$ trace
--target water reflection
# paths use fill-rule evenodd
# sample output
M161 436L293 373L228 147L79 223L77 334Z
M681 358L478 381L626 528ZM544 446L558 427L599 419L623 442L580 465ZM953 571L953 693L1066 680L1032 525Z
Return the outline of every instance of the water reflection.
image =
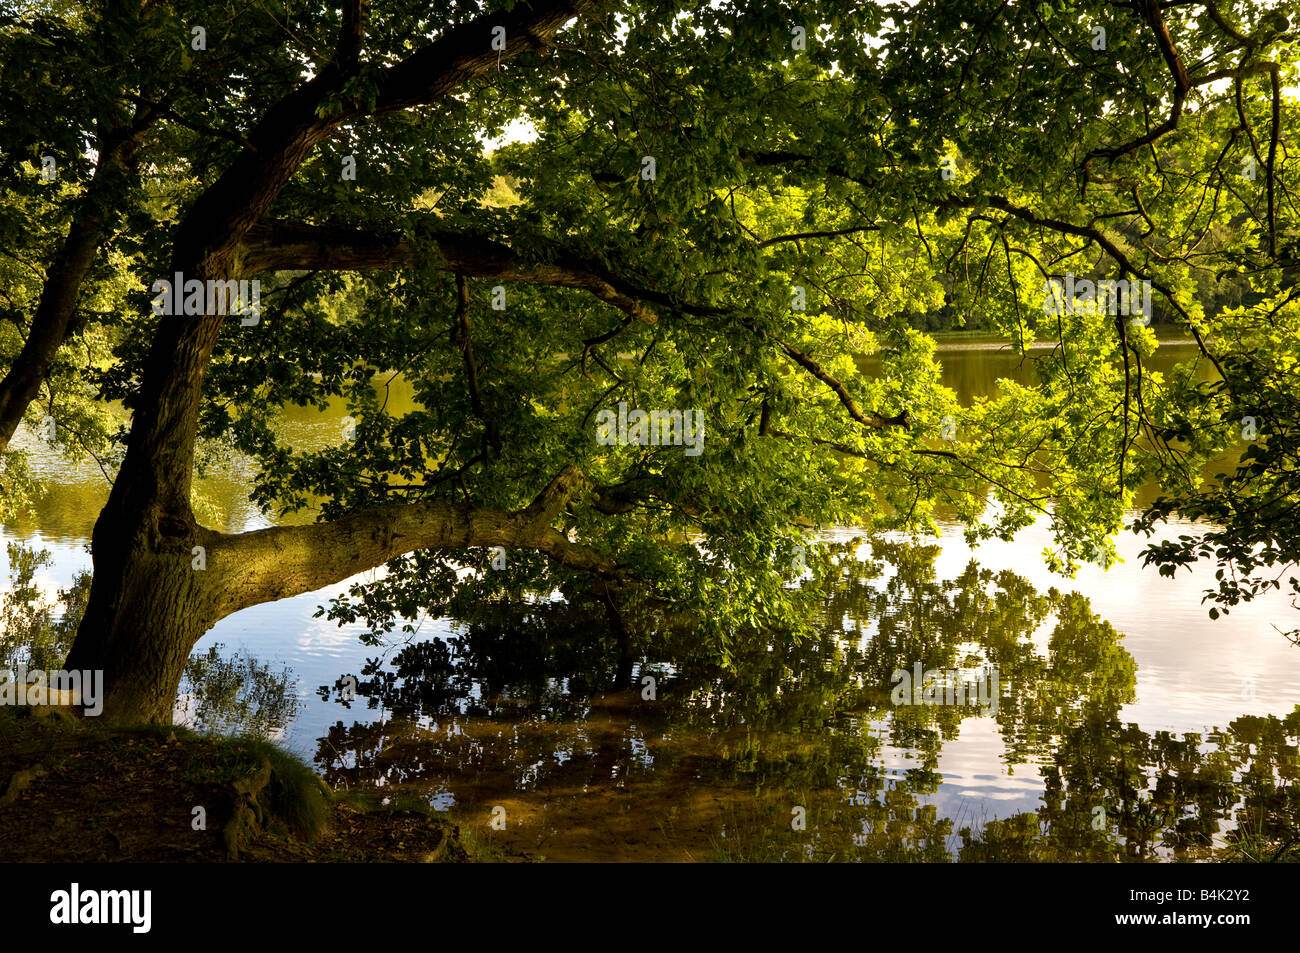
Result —
M1243 716L1211 735L1147 733L1116 718L1135 695L1136 667L1117 630L1096 616L1078 593L1038 592L1014 572L982 569L973 562L954 580L936 577L934 548L880 542L868 562L852 562L824 595L820 635L798 643L767 633L749 632L733 646L734 668L726 667L685 632L659 633L652 645L633 645L632 688L615 689L624 652L617 637L579 604L485 605L463 620L452 637L403 645L388 663L375 659L355 677L356 701L322 690L350 713L318 741L318 768L335 786L384 785L446 806L507 854L545 859L932 860L1136 860L1198 857L1230 848L1236 827L1249 836L1239 849L1277 849L1297 833L1297 742L1300 708L1287 718ZM1000 771L1035 777L1039 806L994 818L940 808L943 748L965 732L994 732L1001 743ZM928 668L992 666L1001 674L997 715L969 706L893 706L890 673L919 661ZM504 808L505 830L492 830L493 809ZM358 709L380 713L377 720L356 720Z
M217 643L191 655L184 670L173 719L198 731L225 735L248 734L271 739L281 738L302 705L296 691L296 678L288 666L276 670L241 650L226 650L224 645Z
M1036 590L1022 575L969 563L950 579L935 570L940 548L878 540L820 592L818 635L799 643L770 632L746 632L731 645L731 667L684 628L659 631L628 643L579 592L562 601L472 602L449 637L405 641L318 694L341 717L313 743L318 770L336 787L374 786L419 796L455 815L506 856L539 859L885 860L1124 860L1295 857L1300 836L1300 706L1287 716L1242 714L1209 733L1146 731L1118 717L1136 698L1136 665L1119 633L1078 594ZM265 664L243 650L210 644L191 658L178 702L178 719L202 730L281 737L301 707L292 670ZM11 662L56 655L78 613L80 585L61 592L57 607L33 583L43 555L10 546L11 588L0 610L6 621L5 658ZM999 673L997 707L894 704L892 672L921 667ZM504 809L505 829L490 828L496 808Z
M281 738L301 707L296 691L296 679L288 666L276 671L243 650L228 651L220 642L194 653L187 662L174 711L174 721L199 731L228 735L250 734L265 738ZM75 573L72 585L51 599L37 581L38 573L52 564L50 551L10 542L6 545L9 585L0 594L0 678L19 669L53 671L61 669L88 601L91 574L85 570Z

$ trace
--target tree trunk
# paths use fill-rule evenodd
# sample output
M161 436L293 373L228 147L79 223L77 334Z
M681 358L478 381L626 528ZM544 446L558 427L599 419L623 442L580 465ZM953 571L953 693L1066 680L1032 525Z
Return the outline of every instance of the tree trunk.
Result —
M220 579L199 566L194 550L214 535L198 525L189 506L194 437L205 366L224 319L220 316L164 317L150 356L124 462L92 534L94 571L88 604L65 668L104 671L104 717L114 721L168 723L185 662L195 642L220 618ZM208 278L207 269L184 270L185 274Z
M95 548L95 570L87 612L65 665L68 670L101 670L104 674L103 718L124 723L170 723L181 677L193 646L215 621L215 581L192 567L188 538L179 536L161 539L156 550L133 538L129 527L120 527L124 544ZM106 533L118 530L101 522Z

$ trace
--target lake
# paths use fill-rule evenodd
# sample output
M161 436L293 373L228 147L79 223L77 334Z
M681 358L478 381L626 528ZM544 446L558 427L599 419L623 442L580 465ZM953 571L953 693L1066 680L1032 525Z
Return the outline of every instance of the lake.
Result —
M178 720L226 731L260 728L308 760L334 786L375 785L450 812L487 857L539 860L1166 860L1248 855L1251 839L1294 832L1300 821L1300 650L1279 634L1300 624L1285 594L1273 593L1212 622L1199 600L1214 580L1212 565L1169 579L1139 567L1144 540L1127 533L1117 540L1122 562L1106 571L1086 565L1073 580L1048 573L1039 555L1050 541L1044 525L972 551L952 524L936 540L862 540L822 599L818 637L798 643L767 633L736 645L734 672L680 634L626 652L604 624L558 603L484 607L472 618L423 620L415 633L373 647L359 641L366 628L314 617L346 584L248 609L222 620L195 648L203 663L179 703ZM51 554L35 581L51 597L91 562L85 547L108 484L94 465L72 468L28 435L33 472L51 485L33 520L4 527L4 538ZM1031 365L991 340L964 338L940 346L945 378L966 404L1005 377L1031 380ZM233 465L200 481L202 495L228 533L269 524L248 501L249 467ZM944 686L973 685L996 674L996 703L929 704L919 692L896 704L893 688L914 663L943 673ZM297 449L338 441L345 409L288 408L283 435ZM1192 356L1190 344L1169 342L1150 363L1158 370ZM410 395L394 380L388 409L410 407ZM858 535L846 526L825 537L845 543Z

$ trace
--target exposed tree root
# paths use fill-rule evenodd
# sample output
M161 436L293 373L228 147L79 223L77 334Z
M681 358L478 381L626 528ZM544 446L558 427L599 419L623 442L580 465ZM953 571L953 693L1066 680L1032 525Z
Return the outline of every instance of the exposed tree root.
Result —
M266 813L259 799L261 794L269 785L272 774L272 767L269 759L263 758L260 767L255 773L233 782L232 817L223 830L223 838L229 860L238 860L240 847L249 836L261 830L265 822Z

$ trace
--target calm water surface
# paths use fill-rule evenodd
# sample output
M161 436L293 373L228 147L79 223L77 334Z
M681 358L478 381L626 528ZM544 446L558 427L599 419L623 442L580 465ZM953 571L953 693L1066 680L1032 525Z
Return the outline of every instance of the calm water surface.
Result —
M1199 603L1213 570L1166 579L1139 568L1142 540L1126 534L1117 541L1123 562L1107 571L1087 566L1072 580L1052 575L1040 565L1049 534L1038 524L1010 543L987 543L972 553L956 526L921 544L894 539L864 543L823 597L821 635L802 644L764 635L736 647L738 673L728 672L683 634L624 653L601 621L560 603L484 609L475 619L423 621L415 636L376 647L359 642L364 628L312 616L347 584L241 611L218 624L194 650L226 661L239 686L213 679L181 698L179 719L227 730L261 723L338 787L373 783L451 811L485 848L508 858L717 860L834 859L1199 859L1223 848L1242 830L1274 838L1300 827L1300 650L1278 634L1300 624L1286 597L1263 598L1214 623ZM91 563L85 546L107 486L94 466L74 469L33 442L33 469L52 485L33 522L3 527L6 540L50 551L53 564L36 579L51 596ZM998 708L891 704L891 674L918 661L972 679L998 672ZM1031 379L1031 365L991 343L967 342L942 350L946 381L966 401L993 391L999 378ZM268 525L246 498L251 470L235 466L200 483L228 532ZM343 410L287 409L283 429L291 445L306 449L339 439ZM1187 345L1165 345L1156 366L1192 356ZM356 679L356 698L339 697L345 676ZM654 678L655 699L643 698L646 675ZM847 541L857 535L846 528L827 537Z

